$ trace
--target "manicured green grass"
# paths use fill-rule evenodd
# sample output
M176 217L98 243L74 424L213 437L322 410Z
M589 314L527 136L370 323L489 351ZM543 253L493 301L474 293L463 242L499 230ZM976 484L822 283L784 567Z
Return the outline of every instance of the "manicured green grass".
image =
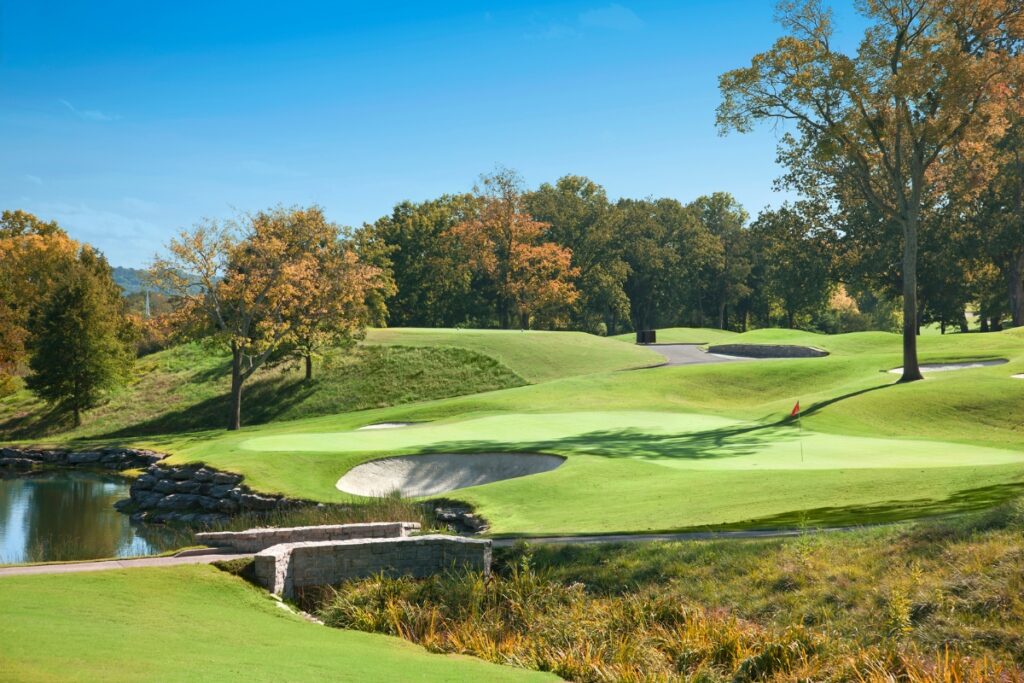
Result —
M452 496L476 504L498 534L635 532L713 526L782 526L800 524L857 524L986 507L1013 495L1024 483L1024 383L1009 376L1024 369L1024 341L1019 333L922 337L922 361L1009 358L1006 365L932 375L925 381L903 386L885 371L900 364L900 340L896 335L873 333L827 336L782 330L764 330L736 336L744 342L812 344L830 350L828 358L719 364L573 376L536 385L419 404L268 425L234 434L213 433L153 439L152 446L172 450L180 460L199 460L245 474L254 487L323 500L343 501L350 498L333 488L337 479L355 464L387 454L438 452L548 452L569 456L565 465L549 473L462 490ZM435 421L431 424L377 432L353 432L358 426L380 421ZM797 399L803 406L802 425L787 418Z
M435 655L397 638L325 628L282 610L263 592L230 575L208 566L181 567L0 578L0 679L23 681L310 681L315 680L364 681L484 681L542 680L554 677L485 663L471 658Z
M666 328L657 330L657 343L713 344L728 343L735 340L739 335L732 331L709 328L700 328L678 327L676 328ZM637 335L633 332L613 336L611 338L620 341L634 343Z
M347 350L331 350L315 363L313 381L305 382L302 370L294 364L262 369L245 385L243 423L258 424L428 400L523 385L525 381L492 357L471 350L449 347L425 347L419 348L368 346ZM228 410L229 360L225 353L195 344L186 344L140 359L134 381L97 409L86 412L83 427L72 429L67 416L54 413L25 389L0 400L0 440L95 438L104 439L218 428L223 424Z
M369 344L463 348L492 357L529 382L536 383L570 376L649 366L662 362L661 357L642 347L625 347L608 339L580 332L556 332L458 329L390 328L370 330L365 341Z

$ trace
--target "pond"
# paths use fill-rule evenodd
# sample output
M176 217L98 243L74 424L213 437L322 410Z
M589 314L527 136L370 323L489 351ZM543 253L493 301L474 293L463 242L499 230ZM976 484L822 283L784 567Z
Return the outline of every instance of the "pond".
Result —
M128 557L158 553L185 544L181 533L167 528L132 523L127 516L112 508L115 502L129 496L129 482L123 478L99 473L54 470L0 478L0 563L78 560L114 557Z

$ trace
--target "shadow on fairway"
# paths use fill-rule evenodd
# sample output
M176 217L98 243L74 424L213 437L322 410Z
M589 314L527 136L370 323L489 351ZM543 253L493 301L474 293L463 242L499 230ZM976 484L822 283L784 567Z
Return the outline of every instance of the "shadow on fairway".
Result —
M540 453L552 451L591 455L611 458L708 460L741 457L755 454L768 445L794 441L800 437L795 418L788 415L770 422L750 423L708 430L675 434L659 434L637 429L598 430L554 439L534 441L463 440L433 443L421 453L522 452ZM812 415L838 402L895 385L888 383L852 392L815 403L803 411L804 416Z

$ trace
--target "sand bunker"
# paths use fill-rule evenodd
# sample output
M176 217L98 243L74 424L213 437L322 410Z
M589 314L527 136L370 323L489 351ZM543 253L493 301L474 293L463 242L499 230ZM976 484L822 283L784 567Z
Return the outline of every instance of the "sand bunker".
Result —
M708 346L708 353L728 358L759 359L815 358L829 356L828 352L820 348L792 345L768 344L720 344Z
M337 482L336 487L343 492L364 496L382 496L398 491L402 497L415 497L433 495L453 490L550 471L562 465L564 458L550 455L530 454L483 453L479 454L438 454L390 457L370 461L357 466L348 472Z
M921 364L919 367L922 372L939 372L981 368L985 367L1001 365L1007 363L1008 359L996 359L992 360L973 361L953 363L937 364ZM887 371L892 374L902 374L904 368L900 367Z
M1024 380L1024 374L1015 374L1011 376L1011 378Z
M366 425L358 428L357 431L392 429L405 427L413 425L415 423L407 422L385 422L381 423L378 423Z

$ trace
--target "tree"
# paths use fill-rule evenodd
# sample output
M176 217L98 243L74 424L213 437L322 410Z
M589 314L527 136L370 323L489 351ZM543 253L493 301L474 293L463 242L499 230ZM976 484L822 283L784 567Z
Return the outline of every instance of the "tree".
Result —
M833 269L832 250L827 231L797 207L785 205L779 209L762 211L750 229L756 250L763 260L765 272L765 289L769 297L778 303L784 313L787 328L793 329L798 315L815 313L824 309L831 298Z
M352 262L351 257L337 258L338 228L323 221L318 207L306 210L278 208L249 215L225 224L206 222L172 240L168 247L169 255L154 261L151 277L157 286L179 298L178 329L186 336L223 344L231 352L231 382L228 430L235 430L241 427L242 389L245 381L277 353L295 349L302 343L316 343L333 334L344 333L346 304L336 309L321 299L319 290L334 279L351 282L345 270ZM325 306L331 309L322 326L313 319L325 311Z
M319 207L293 212L293 219L301 223L309 255L313 260L312 271L309 276L311 288L291 309L289 347L304 360L306 381L312 380L312 359L322 348L352 341L362 335L367 324L376 315L369 303L373 291L388 287L382 270L362 262L351 246L340 238L339 229L326 221Z
M784 135L780 157L792 169L790 180L818 178L852 189L879 214L899 227L902 236L903 382L922 379L916 354L918 232L924 198L942 183L944 162L951 157L975 158L976 185L983 185L989 172L984 157L1002 131L1010 81L1018 65L1010 50L1024 29L1020 4L1012 0L864 0L858 7L871 23L853 56L834 50L831 14L816 0L781 3L779 17L787 33L769 50L754 57L750 66L725 73L719 80L723 99L717 112L720 130L749 131L756 121L791 122L796 133Z
M726 315L727 307L736 305L751 292L747 284L752 268L745 225L748 215L740 204L728 193L717 192L709 196L701 196L690 205L707 234L712 238L712 256L701 260L698 279L699 294L697 303L702 325L705 301L714 305L719 329L726 329Z
M125 316L119 290L104 259L90 249L83 249L75 266L61 276L59 283L33 317L29 342L32 353L29 363L32 373L26 380L27 387L43 399L72 413L75 427L81 426L81 413L96 406L107 391L120 385L129 375L133 359L129 325Z
M360 230L356 236L359 252L365 256L369 250L382 255L386 252L387 264L371 257L370 263L393 272L394 290L385 300L389 323L398 326L453 326L478 317L488 308L472 285L470 271L462 254L454 253L458 246L450 239L449 232L456 226L476 216L479 204L477 198L469 194L456 194L419 203L403 202L395 206L392 212Z
M548 224L547 238L572 252L572 267L579 271L574 283L580 295L572 312L572 323L575 328L600 333L615 332L618 324L629 317L629 301L623 287L629 269L622 257L616 215L602 187L585 177L568 175L561 178L553 185L545 183L526 197L527 206L535 219Z
M481 178L481 185L475 190L481 205L478 214L452 228L447 234L462 247L471 269L482 276L495 293L498 319L502 328L510 328L514 319L524 329L528 329L534 319L539 318L550 326L561 326L567 322L567 312L580 295L572 281L579 275L578 269L572 267L572 250L545 239L548 224L535 220L528 212L524 202L521 179L512 171L502 169L495 173Z
M8 387L27 359L28 324L30 316L49 298L60 278L72 269L81 247L53 222L47 223L24 211L5 211L0 218L0 388Z

